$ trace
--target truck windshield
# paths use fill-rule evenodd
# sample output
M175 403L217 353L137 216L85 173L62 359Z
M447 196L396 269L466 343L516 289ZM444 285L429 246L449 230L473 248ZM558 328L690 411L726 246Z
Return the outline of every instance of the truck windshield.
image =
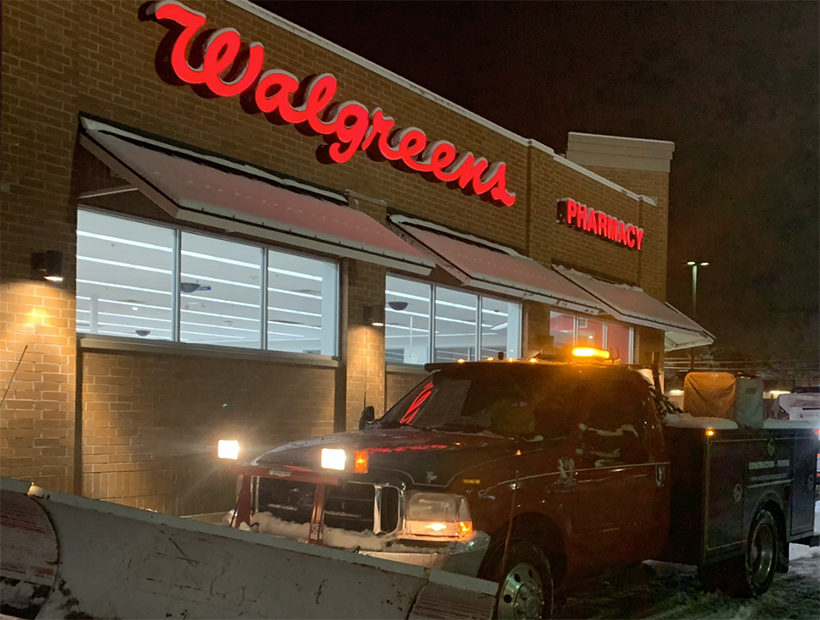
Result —
M436 372L405 396L378 421L381 426L409 425L418 428L474 433L489 432L506 437L527 436L551 439L567 436L577 419L579 409L584 397L580 382L580 371L576 368L514 365L499 364L447 368Z

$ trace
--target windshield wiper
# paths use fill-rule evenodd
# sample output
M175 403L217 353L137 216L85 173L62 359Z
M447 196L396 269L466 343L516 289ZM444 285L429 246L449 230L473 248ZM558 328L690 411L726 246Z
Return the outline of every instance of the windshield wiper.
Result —
M390 428L409 427L419 429L422 427L417 427L412 424L408 423L403 423L397 420L388 420L386 421L377 421L375 424L382 428Z
M480 433L487 430L483 425L475 421L463 420L455 420L453 421L449 421L439 425L425 427L425 430L454 431L460 431L468 433Z

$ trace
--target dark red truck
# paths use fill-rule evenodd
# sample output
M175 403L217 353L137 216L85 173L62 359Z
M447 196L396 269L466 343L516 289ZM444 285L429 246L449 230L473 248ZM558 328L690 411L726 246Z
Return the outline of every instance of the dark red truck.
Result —
M500 618L549 618L553 613L556 592L582 579L650 559L699 565L704 584L742 597L766 592L776 571L787 571L789 543L819 544L814 531L815 458L819 438L812 429L669 428L662 418L680 414L637 370L607 362L563 362L534 360L428 364L429 376L379 419L365 424L365 430L341 433L286 445L258 457L243 473L239 501L232 525L365 554L477 576L499 583L497 614Z

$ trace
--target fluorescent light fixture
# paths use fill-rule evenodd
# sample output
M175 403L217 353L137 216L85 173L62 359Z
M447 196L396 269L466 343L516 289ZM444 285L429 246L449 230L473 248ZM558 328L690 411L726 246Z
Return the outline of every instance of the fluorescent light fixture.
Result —
M169 253L173 250L171 248L162 246L115 237L82 231L77 231L77 236L91 238L115 243L119 243L136 247L161 251Z
M78 255L76 260L80 260L95 263L131 269L156 273L160 273L166 275L171 275L173 271L164 269L144 266L135 264L96 258Z
M228 264L236 266L251 268L259 270L260 268L260 263L249 263L231 259L225 258L183 250L182 255L184 256Z
M669 395L672 396L680 396L684 394L683 390L679 389L671 389L673 390L669 390Z
M310 294L301 292L283 289L268 287L268 291L271 292L296 296L305 298L316 299L322 299L321 295Z
M257 334L260 333L258 329L239 328L225 325L211 324L206 324L186 321L182 321L181 325L189 326L204 327L215 329L221 329L237 331L249 332Z
M307 274L272 267L268 267L268 271L284 275L305 279L316 281L322 281L322 276L315 276Z
M152 293L171 296L169 295L173 294L169 291L157 290L111 283L81 279L77 279L78 283L97 285L106 287L129 290ZM210 298L209 301L213 301Z
M198 280L204 280L208 282L212 282L245 288L260 289L259 285L241 283L229 280L225 280L205 275L193 274L182 272L181 277L190 278Z

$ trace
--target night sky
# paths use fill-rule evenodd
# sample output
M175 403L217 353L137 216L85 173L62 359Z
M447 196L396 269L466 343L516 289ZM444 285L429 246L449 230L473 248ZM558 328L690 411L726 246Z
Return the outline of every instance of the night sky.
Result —
M256 2L261 6L407 78L504 127L565 153L568 131L669 140L676 144L671 173L668 287L668 301L691 317L691 269L683 265L688 259L711 262L699 273L697 321L716 335L713 355L725 359L817 361L820 356L820 248L819 72L820 2L437 2Z

